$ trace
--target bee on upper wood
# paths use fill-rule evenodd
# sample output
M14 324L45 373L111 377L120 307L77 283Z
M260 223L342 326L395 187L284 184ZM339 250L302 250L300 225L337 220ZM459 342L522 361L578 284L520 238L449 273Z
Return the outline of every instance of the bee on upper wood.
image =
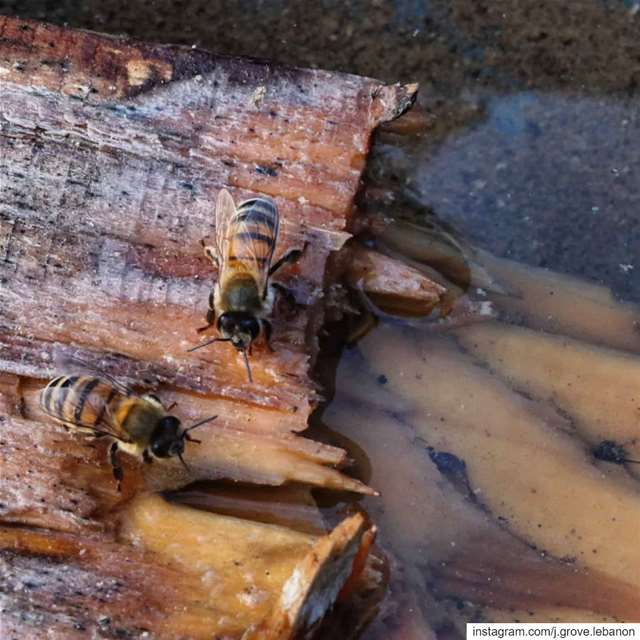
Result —
M139 395L118 381L103 374L104 378L85 375L60 376L50 381L40 394L40 405L43 411L65 427L95 438L105 438L113 441L109 449L109 460L120 492L123 471L117 456L119 450L143 459L146 463L177 456L186 468L183 456L186 441L201 443L190 435L191 431L216 417L207 418L186 429L182 429L180 420L169 413L157 397L151 394Z
M208 324L197 331L202 332L215 325L221 336L188 350L193 351L215 342L230 342L243 355L250 383L252 378L248 357L253 343L259 336L263 337L269 350L272 327L269 318L273 308L276 293L283 295L289 302L295 304L292 294L280 284L269 282L269 278L283 265L297 261L305 250L296 249L289 251L275 263L271 264L278 237L279 217L277 207L271 199L262 197L249 199L236 206L229 192L223 188L217 198L215 214L215 247L204 245L205 254L218 268L218 279L209 297Z

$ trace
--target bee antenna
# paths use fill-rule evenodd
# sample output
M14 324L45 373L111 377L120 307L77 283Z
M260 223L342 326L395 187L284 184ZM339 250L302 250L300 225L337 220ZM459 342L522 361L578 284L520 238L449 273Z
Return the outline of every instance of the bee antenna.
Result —
M182 464L187 471L190 471L190 468L185 461L181 453L179 453L178 456Z
M215 420L218 416L216 415L204 419L191 426L183 431L182 436L182 438L186 438L188 433L193 430L211 421Z
M248 356L247 350L246 348L242 350L242 351L247 371L250 384L251 383L253 383L253 380L250 366Z
M213 339L198 345L192 348L187 350L187 352L192 352L209 345L216 342L228 342L232 340L229 338L215 338Z
M640 464L640 461L636 460L628 459L623 459L623 462L626 463Z

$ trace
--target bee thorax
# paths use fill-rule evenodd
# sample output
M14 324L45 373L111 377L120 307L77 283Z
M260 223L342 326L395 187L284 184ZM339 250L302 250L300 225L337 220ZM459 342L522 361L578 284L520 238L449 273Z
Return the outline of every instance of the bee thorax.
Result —
M220 300L219 311L244 311L258 313L262 310L262 306L263 302L254 279L250 277L236 278L226 286L220 293Z

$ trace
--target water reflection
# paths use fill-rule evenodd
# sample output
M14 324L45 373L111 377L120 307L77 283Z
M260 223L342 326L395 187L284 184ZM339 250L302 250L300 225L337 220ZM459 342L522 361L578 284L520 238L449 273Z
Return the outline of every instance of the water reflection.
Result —
M388 322L367 336L356 350L345 353L338 369L337 394L322 416L326 424L360 443L371 459L371 484L383 493L380 499L366 499L364 504L380 527L380 541L395 567L386 617L384 611L365 638L406 638L405 624L421 629L411 637L422 638L453 627L462 635L465 621L539 621L638 620L640 560L636 539L640 515L637 483L624 467L594 459L590 443L605 437L634 445L637 407L625 414L624 403L635 403L640 362L617 352L590 348L586 343L578 343L592 358L590 363L573 361L567 353L557 352L555 371L538 360L530 370L526 364L539 356L537 348L559 349L548 336L491 321L467 326L442 336ZM599 394L617 418L606 421L595 394ZM620 382L615 365L634 368ZM608 369L608 374L594 376L588 365ZM594 401L586 407L579 402L590 394ZM537 382L524 383L528 371Z

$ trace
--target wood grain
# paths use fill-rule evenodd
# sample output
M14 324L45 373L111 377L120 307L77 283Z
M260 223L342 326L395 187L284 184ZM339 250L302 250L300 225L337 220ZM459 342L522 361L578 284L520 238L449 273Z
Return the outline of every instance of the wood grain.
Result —
M175 522L184 522L184 552L196 558L199 544L189 537L195 517L178 518L188 507L162 507L134 526L126 516L137 493L179 487L197 478L221 478L266 484L294 482L371 493L371 489L336 469L346 463L345 451L298 436L322 394L309 375L318 351L317 336L323 323L324 293L333 276L325 270L328 255L342 247L353 224L354 204L375 127L404 113L414 101L416 85L386 86L372 79L321 71L278 67L266 61L234 58L182 47L157 46L0 16L0 534L0 589L7 597L0 624L2 638L158 637L169 638L241 637L243 623L260 624L260 617L239 617L230 627L202 589L204 573L177 567L176 548L164 555L146 549L142 531L179 535ZM187 354L196 343L216 274L199 244L214 232L213 202L223 186L238 200L259 193L275 199L282 218L277 254L310 243L300 263L285 268L278 279L293 290L298 310L275 309L274 354L258 348L251 362L255 383L248 385L243 364L233 349L218 345ZM171 462L146 468L126 457L123 494L116 493L102 442L93 446L51 424L38 409L38 389L58 371L58 361L71 356L90 361L108 373L179 403L176 414L186 421L217 413L219 419L199 431L202 447L189 446L190 474ZM247 544L254 530L241 518L235 545ZM267 553L274 528L263 524L260 535ZM352 555L367 528L361 525L348 549ZM346 557L337 580L348 580L350 560ZM214 530L222 516L206 515ZM215 559L216 545L205 549Z

